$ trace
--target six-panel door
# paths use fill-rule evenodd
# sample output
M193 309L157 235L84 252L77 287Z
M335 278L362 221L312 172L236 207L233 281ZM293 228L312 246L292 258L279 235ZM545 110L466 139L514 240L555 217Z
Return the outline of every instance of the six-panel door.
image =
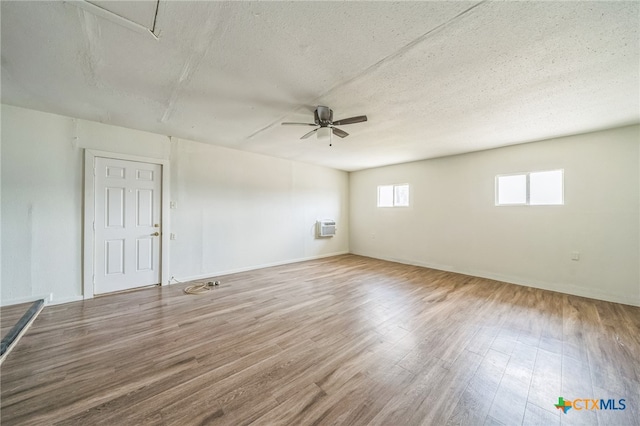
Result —
M161 181L162 165L97 157L95 161L95 278L94 293L100 294L160 283L160 259Z

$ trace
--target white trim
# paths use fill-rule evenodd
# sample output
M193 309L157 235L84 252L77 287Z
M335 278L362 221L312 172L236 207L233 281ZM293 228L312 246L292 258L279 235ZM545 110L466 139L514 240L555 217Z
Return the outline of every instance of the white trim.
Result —
M34 295L18 298L3 301L1 306L3 307L20 304L25 303L32 302L43 299L45 301L45 305L50 305L53 298L53 293L48 294L38 295Z
M282 261L239 268L229 270L217 271L204 274L176 278L177 281L185 282L202 279L250 271L265 268L290 264L312 260L314 260L336 256L350 253L347 251L341 251L328 254L319 255Z
M353 254L398 263L417 266L476 277L489 279L505 283L551 291L559 293L584 297L599 300L640 307L640 297L628 296L621 296L603 292L596 289L590 289L566 283L550 283L518 277L509 276L485 271L469 270L457 268L451 265L444 265L418 261L399 259L381 256L375 256L353 252Z
M58 299L57 300L54 296L47 304L49 306L58 305L63 304L82 301L84 300L84 296L72 296L70 297L66 297Z
M95 215L95 177L94 173L95 167L95 158L100 157L156 164L162 166L162 180L161 231L161 262L160 281L161 285L166 285L170 276L169 263L169 200L170 166L169 160L149 157L144 157L89 149L85 149L84 176L84 219L83 258L83 299L89 299L94 297L94 289L93 276L95 267L94 238L93 224ZM67 303L63 301L58 303Z

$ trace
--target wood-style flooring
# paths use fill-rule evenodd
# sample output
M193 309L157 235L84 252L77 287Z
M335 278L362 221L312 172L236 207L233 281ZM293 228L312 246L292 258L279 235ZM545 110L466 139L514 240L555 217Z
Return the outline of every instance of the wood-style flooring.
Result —
M203 296L183 295L184 283L46 307L1 367L1 425L218 425L332 425L438 425L453 424L482 425L639 424L640 412L640 308L561 294L473 277L349 255L335 257L218 277L223 284ZM626 410L570 410L566 415L554 407L559 399L626 399Z
M28 302L26 303L19 304L3 307L0 310L0 336L4 337L19 320L27 311L34 302Z

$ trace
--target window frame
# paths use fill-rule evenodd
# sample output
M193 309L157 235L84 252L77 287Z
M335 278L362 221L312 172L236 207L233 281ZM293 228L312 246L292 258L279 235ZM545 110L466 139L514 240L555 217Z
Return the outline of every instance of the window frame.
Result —
M495 206L505 207L503 206L524 206L528 205L529 197L529 174L526 172L520 172L518 173L501 174L495 176L495 183L494 194L495 200ZM499 183L499 179L503 177L510 177L513 176L525 176L525 199L524 203L513 203L503 204L499 203L499 190L500 188Z
M405 207L405 208L410 206L410 183L401 183L399 184L386 184L377 186L377 205L376 203L377 208L401 208ZM383 187L392 187L392 205L380 205L380 189ZM407 204L396 204L396 189L399 187L404 187L405 185L407 188Z
M495 175L494 192L494 203L496 207L525 206L565 206L564 175L564 169L547 169L545 170L539 170L528 172L522 172L501 174ZM531 204L530 199L531 190L530 183L530 174L544 173L547 172L561 172L561 196L562 202L558 204ZM526 180L525 189L526 193L525 195L525 203L513 203L503 204L499 203L499 178L504 177L508 177L510 176L525 176Z

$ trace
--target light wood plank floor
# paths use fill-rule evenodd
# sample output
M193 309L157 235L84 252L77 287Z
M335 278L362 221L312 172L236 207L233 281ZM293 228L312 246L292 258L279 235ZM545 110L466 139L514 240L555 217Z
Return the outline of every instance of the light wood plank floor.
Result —
M335 257L219 277L223 285L202 296L182 295L183 285L148 289L46 308L3 365L1 375L1 425L28 424L101 425L139 424L312 425L517 424L637 424L640 413L640 308L576 297L461 275L349 255ZM627 410L570 411L565 415L553 406L560 398L625 398Z

